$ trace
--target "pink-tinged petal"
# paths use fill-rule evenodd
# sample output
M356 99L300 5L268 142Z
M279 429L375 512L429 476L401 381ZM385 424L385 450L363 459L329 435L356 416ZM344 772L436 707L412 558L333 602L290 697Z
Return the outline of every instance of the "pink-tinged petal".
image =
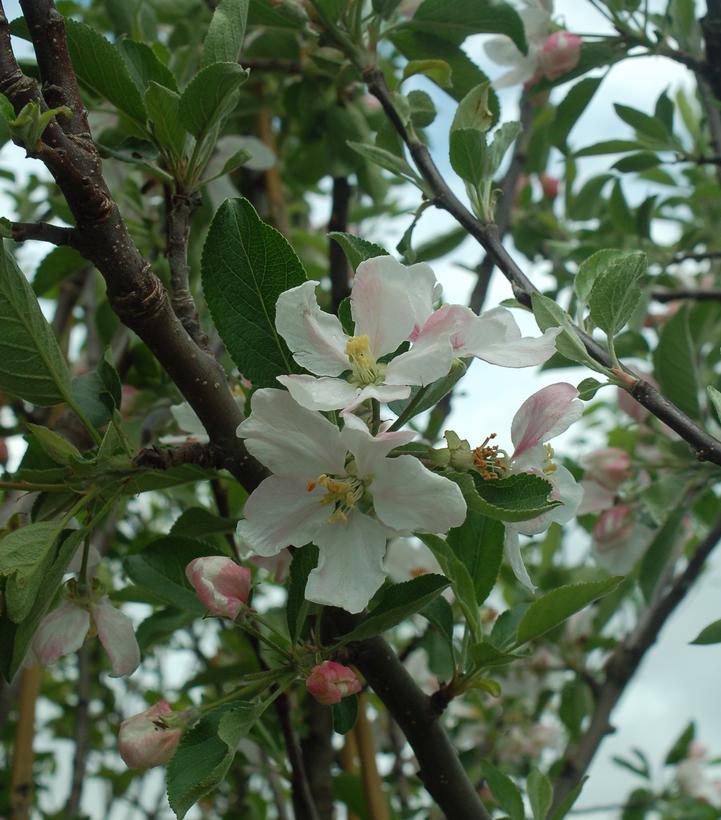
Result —
M125 614L111 604L109 599L106 595L96 603L90 605L91 611L100 641L109 656L112 668L111 677L118 677L131 675L140 664L140 652L136 637L133 623Z
M317 375L336 376L351 367L345 352L348 339L337 317L321 310L316 300L315 291L318 283L312 280L282 293L277 301L275 322L277 330L284 339L298 364Z
M582 462L587 472L586 476L608 490L615 491L631 476L631 459L627 452L619 448L612 447L596 450L583 458Z
M552 484L550 499L560 501L561 505L548 512L530 520L514 523L514 527L521 533L527 535L537 534L546 530L553 523L566 524L576 516L583 497L583 488L566 468L560 465L556 465L556 470L550 475L540 474Z
M199 599L211 615L235 619L243 606L248 600L251 583L251 572L226 556L203 556L195 559L188 564L185 571L186 576L194 588Z
M336 410L359 403L360 388L342 379L327 377L318 378L308 375L285 375L276 377L278 381L286 387L295 401L303 407L315 411L323 411Z
M409 338L415 329L421 326L432 312L436 285L436 280L431 267L424 263L405 266L389 255L367 259L359 265L354 278L351 295L351 307L357 336L368 335L370 349L376 358L395 351L401 343Z
M297 479L273 475L264 480L252 493L246 501L244 511L245 518L238 523L237 534L254 553L271 557L290 545L301 546L313 540L318 529L326 520L331 511L319 502L326 492L319 486L309 492L305 483Z
M183 733L183 728L170 729L163 725L163 717L171 715L172 711L166 701L161 700L148 709L123 721L120 727L118 737L118 746L121 757L129 768L149 768L167 763L173 754Z
M362 684L353 669L333 661L325 661L312 669L306 681L307 690L318 702L324 705L332 705L340 702L343 697L361 692Z
M507 367L518 368L544 364L555 352L555 339L562 330L558 328L548 328L541 337L522 337L521 332L511 312L503 308L495 308L479 316L473 316L473 320L467 323L461 334L461 343L457 349L457 355L477 357L492 364Z
M539 64L546 78L550 80L554 80L573 70L579 62L583 40L577 35L562 30L551 33L543 44L539 56Z
M314 540L319 549L319 564L309 575L305 593L307 599L321 604L340 607L351 613L361 612L384 581L385 576L382 565L386 544L386 530L379 522L354 509L349 515L346 523L338 521L325 524L317 533Z
M618 505L604 511L594 526L592 544L595 561L610 573L623 575L628 574L647 549L653 537L653 530L638 520L637 511L629 505Z
M506 525L504 545L504 554L517 580L524 586L531 591L535 591L535 587L525 566L522 556L518 531L512 526Z
M567 383L558 383L546 387L535 393L524 402L515 415L512 423L511 438L515 448L514 459L527 450L549 440L563 432L580 417L583 411L583 403L577 399L578 393L575 387Z
M577 515L583 515L588 513L597 512L607 509L614 504L615 496L615 492L607 489L603 487L594 480L590 478L584 478L581 485L583 490L583 500L577 511Z
M238 435L245 439L248 451L276 474L293 475L310 480L323 473L336 474L343 472L346 451L341 441L339 429L320 414L302 407L285 390L265 388L255 392L252 401L252 414L238 426Z
M461 525L466 517L466 503L457 484L428 470L413 456L403 455L396 458L386 459L381 470L377 472L371 487L375 512L381 522L398 531L418 531L444 534L449 528Z
M76 652L83 644L87 635L90 624L90 617L88 611L66 600L45 616L41 622L32 640L31 650L38 662L43 665L50 665L56 662L59 658Z

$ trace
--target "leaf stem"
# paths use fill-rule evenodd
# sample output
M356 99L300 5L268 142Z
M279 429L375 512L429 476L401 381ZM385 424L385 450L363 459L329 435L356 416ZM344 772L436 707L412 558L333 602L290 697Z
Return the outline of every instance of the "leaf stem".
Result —
M429 386L428 385L420 388L401 414L397 419L390 427L388 431L392 432L397 430L411 418L415 415L415 411L428 390Z

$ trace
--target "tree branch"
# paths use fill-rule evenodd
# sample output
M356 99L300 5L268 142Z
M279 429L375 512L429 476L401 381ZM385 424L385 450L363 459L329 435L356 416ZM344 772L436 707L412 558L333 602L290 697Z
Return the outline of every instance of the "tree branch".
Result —
M12 222L10 225L12 239L16 242L21 243L30 240L34 240L46 242L58 246L73 246L74 236L74 229L58 226L48 223L32 223Z
M611 714L629 682L636 672L647 651L652 647L666 622L700 575L707 559L721 538L721 519L719 519L696 549L685 569L672 583L666 594L662 596L648 609L631 635L616 648L605 665L605 680L601 686L590 723L584 734L575 746L567 751L562 771L555 786L552 813L576 785L587 770L605 735L614 731L610 721Z
M413 749L420 768L419 775L426 789L449 818L462 818L466 820L489 820L489 815L467 775L450 740L431 705L430 698L420 690L387 642L379 636L348 645L349 660L355 664L396 721ZM333 635L329 636L331 640L350 631L358 619L339 609L325 608L326 623Z
M296 820L318 820L318 816L309 785L297 736L292 724L288 693L284 692L275 701L276 712L279 718L289 760L291 764L293 805Z
M176 447L168 448L160 448L156 446L140 450L133 458L133 464L139 468L165 470L185 464L194 464L206 469L220 469L224 466L225 456L218 446L212 443L199 442L191 440Z
M192 339L205 351L209 350L208 339L201 327L197 308L191 292L189 283L190 273L187 256L187 250L191 217L201 203L201 196L197 191L189 195L166 191L166 208L167 248L166 253L170 270L171 303L175 313Z
M530 308L532 295L540 293L503 246L497 225L479 221L455 195L445 181L434 162L426 145L410 134L396 109L382 71L374 67L363 70L363 78L369 90L380 102L387 116L407 146L419 171L429 186L434 197L434 204L451 214L485 250L510 283L515 297L522 304ZM698 458L721 465L721 443L701 428L647 382L641 382L641 387L631 394L652 413L676 432L693 447ZM577 328L578 334L592 358L606 367L612 365L608 352L589 335ZM639 383L638 375L626 368L629 385Z
M337 313L340 302L350 294L349 280L349 268L347 258L342 248L333 238L329 238L329 270L331 282L331 300L333 313ZM348 225L348 217L351 194L351 187L346 177L334 177L330 220L328 224L328 232L346 232Z
M651 298L656 301L666 303L678 300L688 299L699 301L721 301L721 289L658 289L651 291Z
M89 664L90 660L90 646L86 643L77 651L78 665L77 699L74 709L74 723L73 738L75 745L75 751L73 763L71 791L64 809L66 816L73 817L78 816L86 771L90 732L89 710L91 693L91 681Z

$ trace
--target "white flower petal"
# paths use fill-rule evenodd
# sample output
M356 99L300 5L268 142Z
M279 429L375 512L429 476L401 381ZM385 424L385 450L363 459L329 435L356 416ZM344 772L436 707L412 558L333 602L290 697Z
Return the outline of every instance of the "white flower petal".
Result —
M498 36L490 39L485 43L483 47L486 54L490 60L498 65L505 66L514 66L524 57L508 36Z
M319 550L319 564L309 575L305 593L306 599L322 604L340 607L351 613L359 613L384 581L385 575L382 564L385 551L387 534L385 528L377 521L354 509L350 514L347 523L338 522L325 524L314 537Z
M419 531L437 533L444 533L450 528L462 524L466 515L466 503L458 486L453 482L428 470L413 456L403 455L396 458L386 459L382 466L382 470L378 470L371 486L374 508L379 519L388 526L399 531Z
M396 583L404 582L423 574L430 573L442 574L441 568L433 554L419 539L402 537L393 539L388 545L384 562L384 571Z
M245 439L248 451L275 474L303 476L306 480L317 478L322 473L338 474L343 471L346 452L337 427L318 413L302 407L285 390L266 388L254 392L252 400L252 414L238 426L238 435Z
M567 383L558 383L546 387L535 393L524 402L514 416L511 429L511 438L515 448L514 459L521 455L524 451L549 440L563 432L580 417L583 411L583 403L576 399L578 392L575 387Z
M513 526L506 525L504 545L504 554L512 569L515 576L521 584L530 590L535 592L535 587L526 568L522 557L518 532Z
M411 391L410 387L406 385L386 384L371 384L362 388L353 404L345 407L343 413L348 413L363 402L369 399L376 399L382 404L386 404L392 401L401 400L409 398Z
M90 624L90 616L86 610L68 601L65 601L44 617L33 637L31 645L31 651L39 662L44 665L54 664L59 658L77 651L83 644L87 635Z
M474 356L495 365L518 368L544 364L556 351L555 340L562 328L548 328L541 337L522 337L521 332L511 312L503 308L495 308L475 317L462 331L462 346L456 351L459 356Z
M367 259L359 265L353 281L351 296L351 307L357 336L366 335L369 339L370 350L376 358L395 351L401 343L409 338L415 329L420 327L432 312L436 281L432 269L425 262L406 267L389 255Z
M406 443L410 440L405 431L401 431L390 433L382 433L377 436L372 436L365 425L357 417L348 416L343 430L341 434L346 447L354 456L356 463L358 477L371 477L379 470L384 470L386 466L386 455L396 447ZM354 420L348 424L350 419Z
M108 597L104 596L96 603L90 605L98 636L110 659L112 668L111 678L131 675L137 668L140 663L140 651L135 635L135 629L131 620L122 612L112 605Z
M577 512L578 515L602 511L613 506L615 498L615 491L610 490L602 486L592 478L586 477L581 484L583 491L583 498L580 506Z
M305 408L316 411L324 411L335 410L359 403L361 389L342 379L330 377L316 377L308 375L285 375L276 377L278 381L286 387L295 401Z
M251 494L245 503L244 514L245 518L238 523L237 534L249 549L260 555L271 557L290 545L301 546L313 540L318 529L328 518L329 508L319 503L325 492L321 487L311 491L298 479L273 475L265 479Z
M345 352L348 336L344 333L337 317L321 310L316 299L315 292L318 282L309 281L281 293L277 301L275 322L277 330L285 340L298 363L316 375L337 376L351 367Z

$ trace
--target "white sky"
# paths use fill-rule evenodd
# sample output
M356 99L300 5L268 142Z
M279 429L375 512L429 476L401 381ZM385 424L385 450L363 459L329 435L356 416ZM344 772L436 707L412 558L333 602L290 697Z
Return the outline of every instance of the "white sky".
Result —
M577 808L620 803L640 781L611 763L613 754L627 754L631 747L639 746L656 766L656 786L663 782L660 764L668 748L690 719L699 722L698 738L708 746L712 756L721 755L721 712L718 707L718 693L721 682L721 646L695 647L687 645L704 625L720 617L721 558L715 555L705 576L671 619L655 647L650 652L612 719L619 731L605 741L597 756ZM455 400L448 425L473 442L482 440L491 430L499 433L499 442L508 442L510 419L523 400L544 385L563 380L578 381L588 374L581 370L538 373L499 368L477 361L463 383L463 391ZM636 59L613 68L574 131L570 142L580 147L600 139L627 136L627 127L614 115L612 103L621 102L650 112L659 92L688 82L687 70L663 59ZM468 241L446 260L434 266L445 290L447 301L466 302L475 280L454 262L475 265L482 255L472 241ZM558 0L556 7L570 31L601 32L603 21L590 5L576 0ZM433 94L441 114L433 133L436 161L448 171L443 134L454 107L443 94ZM438 211L430 211L416 228L416 242L454 226L450 218ZM510 288L499 274L495 274L486 307L490 307L511 296ZM504 119L512 119L519 90L512 88L500 94ZM17 168L27 162L18 150L4 150L0 160ZM393 249L406 225L402 224L395 235L372 236ZM492 69L474 41L467 46L482 67ZM597 820L612 820L620 815L614 810L589 814ZM16 0L5 4L9 19L20 14ZM535 332L535 324L529 316L518 316L527 332ZM571 431L561 441L567 448L574 435ZM92 804L85 807L94 818ZM563 97L564 88L553 95ZM463 187L454 185L459 195ZM69 760L59 762L64 769Z

